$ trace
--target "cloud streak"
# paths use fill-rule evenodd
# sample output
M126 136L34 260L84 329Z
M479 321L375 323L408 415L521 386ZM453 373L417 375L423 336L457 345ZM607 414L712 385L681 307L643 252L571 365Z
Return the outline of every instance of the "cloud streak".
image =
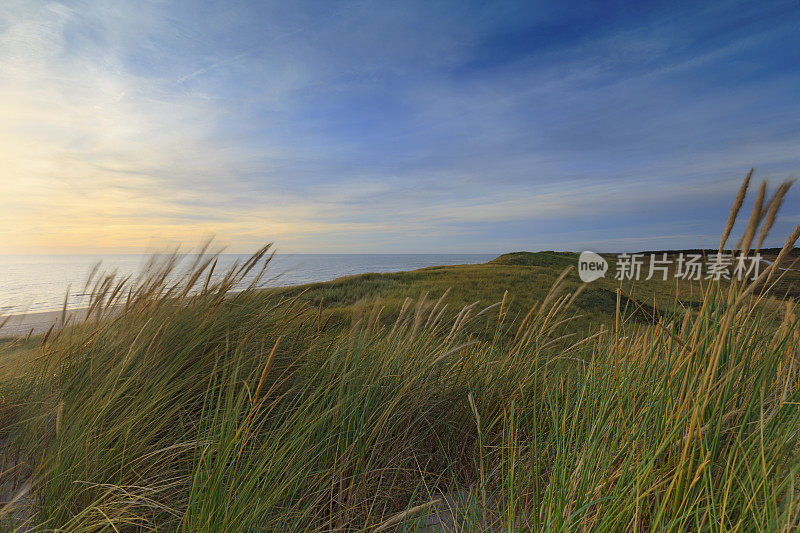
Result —
M798 171L800 120L795 96L800 85L796 14L789 4L771 3L756 10L744 3L625 10L615 4L558 9L508 3L462 8L460 4L357 2L343 3L125 3L91 1L67 3L12 2L0 16L0 187L0 253L133 252L158 243L194 242L212 233L233 251L247 251L271 239L287 252L479 252L605 245L632 249L651 247L654 238L671 246L696 246L713 238L723 221L736 183L750 165L775 181ZM800 211L797 193L793 192L775 229L776 243Z

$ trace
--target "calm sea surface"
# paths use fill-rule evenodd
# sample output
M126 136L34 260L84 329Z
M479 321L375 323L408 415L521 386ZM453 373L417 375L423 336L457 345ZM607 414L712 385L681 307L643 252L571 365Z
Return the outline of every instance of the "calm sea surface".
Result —
M141 272L151 255L64 255L44 256L0 255L0 315L54 310L61 309L68 287L70 291L68 305L71 309L86 305L87 296L82 293L87 279L93 267L100 261L100 271L116 271L120 276L135 275ZM291 285L330 280L343 276L371 272L389 272L409 270L435 265L470 264L486 262L496 256L484 254L284 254L273 257L262 285L267 286ZM237 261L241 262L249 256L243 255L225 254L220 256L216 272L225 270ZM186 256L185 263L190 261L197 256Z

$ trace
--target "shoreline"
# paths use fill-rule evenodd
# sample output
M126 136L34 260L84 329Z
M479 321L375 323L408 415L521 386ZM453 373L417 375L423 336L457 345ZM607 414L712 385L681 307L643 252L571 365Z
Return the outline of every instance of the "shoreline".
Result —
M38 311L5 315L0 315L0 338L33 336L45 333L52 326L59 326L63 309ZM275 287L264 287L261 289L277 289L322 283L326 283L353 276L360 276L371 272L366 272L334 277L329 280L283 285ZM83 320L88 309L83 307L66 309L67 322ZM419 270L432 267L421 267L415 269L373 273L386 274ZM778 270L792 272L800 272L799 268L777 267ZM771 259L761 258L762 263L769 265L773 264ZM675 253L687 250L671 250L667 253ZM438 266L460 266L455 264L435 265ZM765 249L765 251L771 252L778 249ZM464 263L468 264L484 264L482 263ZM419 255L429 255L427 254L415 254ZM792 252L797 252L797 248Z
M7 316L0 318L0 322L7 320L0 328L0 338L9 337L24 337L29 334L34 335L45 333L52 326L58 326L61 320L63 310L55 310L53 311L41 311L28 313L7 315ZM66 310L67 322L77 320L82 320L89 308L76 308Z

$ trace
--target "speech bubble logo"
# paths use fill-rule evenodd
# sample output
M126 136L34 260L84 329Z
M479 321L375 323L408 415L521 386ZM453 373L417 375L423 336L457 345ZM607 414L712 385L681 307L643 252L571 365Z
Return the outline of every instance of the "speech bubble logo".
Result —
M586 283L591 282L603 277L608 269L608 264L606 260L596 253L589 251L584 251L579 255L578 264L578 273L581 280Z

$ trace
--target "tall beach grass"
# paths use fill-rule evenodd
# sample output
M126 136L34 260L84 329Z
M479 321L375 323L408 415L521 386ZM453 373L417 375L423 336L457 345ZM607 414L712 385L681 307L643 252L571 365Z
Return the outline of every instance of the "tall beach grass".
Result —
M618 308L617 326L580 339L571 328L571 305L581 294L565 290L566 270L546 297L521 318L509 315L506 299L450 310L446 293L406 301L397 317L386 321L379 303L360 307L348 327L331 328L320 311L300 299L258 290L256 281L234 294L242 279L267 270L269 246L221 276L214 273L215 255L204 253L177 279L175 258L165 258L136 280L99 276L87 319L42 337L25 374L3 382L4 483L14 485L0 511L4 527L51 531L382 531L457 526L459 531L595 530L599 531L796 530L800 523L800 390L798 386L800 326L794 301L765 307L765 289L782 274L777 267L800 235L800 227L787 240L781 256L755 282L707 283L700 308L681 310L648 324L628 321ZM741 253L763 242L788 185L783 185L769 201L762 193L739 243ZM734 206L720 249L725 246L749 185L749 176Z

